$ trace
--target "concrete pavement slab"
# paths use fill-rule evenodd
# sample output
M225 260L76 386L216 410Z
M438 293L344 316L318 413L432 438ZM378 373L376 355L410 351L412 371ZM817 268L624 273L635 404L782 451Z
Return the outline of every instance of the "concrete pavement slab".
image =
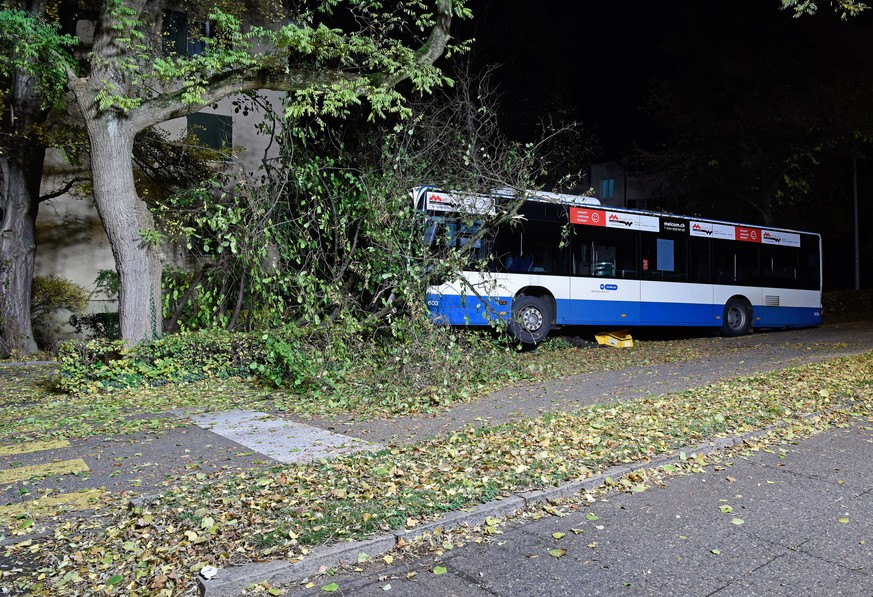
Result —
M215 433L284 463L305 462L365 450L373 450L381 447L376 444L300 423L258 412L241 410L218 413L210 413L191 416L192 422Z

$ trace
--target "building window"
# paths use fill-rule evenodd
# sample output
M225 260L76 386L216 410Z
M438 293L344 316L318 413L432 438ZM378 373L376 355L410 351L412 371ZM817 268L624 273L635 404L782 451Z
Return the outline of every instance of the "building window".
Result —
M231 116L197 112L187 117L187 126L189 135L195 137L201 146L211 149L220 150L229 148L232 144L233 125Z
M614 179L610 178L611 179L602 179L601 184L601 198L606 199L610 199L614 197Z
M191 20L186 13L175 11L168 11L164 13L163 26L163 44L165 54L180 56L195 56L204 52L206 48L206 39L212 35L212 25L208 22Z

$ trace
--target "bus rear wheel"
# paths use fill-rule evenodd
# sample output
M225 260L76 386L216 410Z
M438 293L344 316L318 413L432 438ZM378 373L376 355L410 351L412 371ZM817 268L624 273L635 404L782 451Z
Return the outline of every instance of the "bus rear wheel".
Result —
M741 299L731 298L725 305L721 330L723 335L728 336L739 336L748 334L751 330L752 324L752 310L751 305L746 301Z
M520 342L524 344L536 344L544 340L551 329L553 316L551 307L548 301L543 297L522 295L513 300L512 319L510 326L513 336Z

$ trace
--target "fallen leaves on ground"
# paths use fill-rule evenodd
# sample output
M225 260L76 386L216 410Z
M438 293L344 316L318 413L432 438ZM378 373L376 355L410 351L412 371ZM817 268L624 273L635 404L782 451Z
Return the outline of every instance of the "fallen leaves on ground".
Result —
M19 573L4 572L3 584L30 594L128 593L174 595L194 592L194 574L205 565L220 566L271 558L304 559L314 546L366 536L432 520L445 513L517 491L557 485L568 480L588 477L613 465L639 461L708 439L762 429L776 424L773 437L794 438L873 411L873 352L856 357L842 358L650 399L586 407L574 413L564 413L488 428L470 428L424 442L308 464L290 465L220 477L189 478L143 506L128 509L121 500L102 509L104 519L75 519L56 529L53 535L6 547L6 557L27 563ZM617 488L633 492L658 480L637 470L628 487L616 481ZM674 467L692 469L706 465L706 458L692 453Z

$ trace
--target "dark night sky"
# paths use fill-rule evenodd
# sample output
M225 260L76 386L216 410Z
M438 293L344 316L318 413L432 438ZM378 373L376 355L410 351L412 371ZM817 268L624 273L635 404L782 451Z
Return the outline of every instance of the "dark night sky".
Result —
M639 2L630 11L624 3L580 1L546 0L536 3L499 0L475 0L471 5L474 11L473 35L476 40L472 57L474 65L501 64L497 76L503 96L504 122L516 125L507 127L513 134L534 134L539 117L550 112L559 112L582 122L585 128L599 137L606 153L621 152L642 133L639 126L645 121L639 109L651 80L665 68L659 57L664 32L663 23L669 21L670 10L665 3Z
M595 159L613 159L629 151L635 143L647 146L658 142L660 134L641 110L654 80L671 74L677 67L667 48L681 52L684 38L709 28L737 30L713 37L710 47L696 47L702 58L724 51L720 44L746 44L750 37L779 36L782 44L804 46L811 44L842 44L844 34L864 28L872 36L873 14L842 22L826 2L821 2L818 16L796 19L775 0L677 0L623 3L600 0L542 0L537 3L501 0L470 0L474 21L462 25L464 34L476 38L472 57L474 71L491 64L501 64L497 77L503 97L503 121L512 136L532 135L540 118L547 113L562 113L579 122L598 138L602 151ZM866 63L870 58L866 56L858 62Z

